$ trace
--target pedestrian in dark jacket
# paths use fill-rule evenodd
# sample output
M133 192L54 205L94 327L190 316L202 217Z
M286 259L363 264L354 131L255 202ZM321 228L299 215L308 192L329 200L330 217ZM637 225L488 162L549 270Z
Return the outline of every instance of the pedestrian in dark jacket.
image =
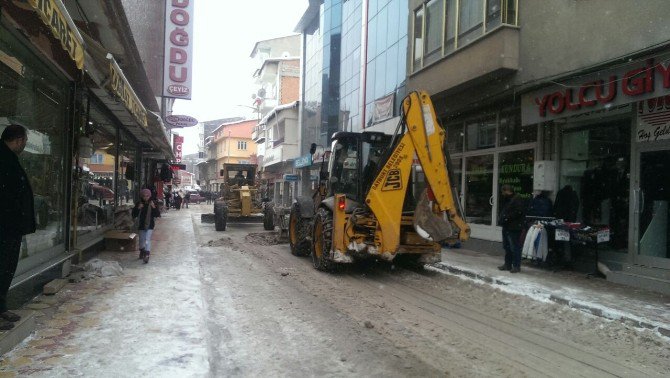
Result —
M502 198L501 209L498 221L498 224L502 226L503 247L505 251L505 257L504 264L498 267L501 270L508 270L512 273L516 273L520 271L521 255L522 246L520 237L524 224L526 206L524 200L514 193L513 187L509 185L503 185L501 189Z
M9 288L13 279L18 263L23 235L34 233L36 229L33 192L28 177L19 162L18 156L25 148L27 141L27 130L22 126L13 124L6 127L0 138L0 330L7 330L13 328L13 322L20 321L20 316L8 310L6 301Z
M155 226L155 218L160 217L160 211L151 197L151 191L148 189L142 189L140 202L136 204L132 211L133 218L138 218L139 222L138 228L139 238L139 248L140 252L139 257L145 264L149 262L151 247L151 238L153 230Z

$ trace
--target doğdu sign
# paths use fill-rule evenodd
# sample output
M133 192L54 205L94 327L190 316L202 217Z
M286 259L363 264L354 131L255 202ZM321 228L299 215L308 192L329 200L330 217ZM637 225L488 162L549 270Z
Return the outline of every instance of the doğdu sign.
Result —
M192 18L193 14L193 0L166 0L165 31L164 71L163 80L163 96L168 97L186 99L191 99L192 77L192 50L193 22Z
M199 122L193 117L185 115L167 115L164 122L173 128L180 128L196 126Z

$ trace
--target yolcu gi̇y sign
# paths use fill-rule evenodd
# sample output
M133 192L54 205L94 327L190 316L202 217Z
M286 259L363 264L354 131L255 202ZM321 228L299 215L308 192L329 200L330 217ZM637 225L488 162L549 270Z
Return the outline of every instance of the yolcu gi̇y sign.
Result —
M193 0L166 0L165 40L164 63L163 96L168 97L186 99L191 99L192 77L192 48L193 26Z

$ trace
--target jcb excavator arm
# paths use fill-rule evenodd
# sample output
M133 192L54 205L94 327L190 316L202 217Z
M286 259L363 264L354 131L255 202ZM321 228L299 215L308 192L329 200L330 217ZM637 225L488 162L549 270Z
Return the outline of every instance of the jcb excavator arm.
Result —
M414 227L421 237L437 242L450 239L465 240L469 238L470 229L463 219L458 201L454 194L447 169L445 145L446 131L438 124L430 97L424 92L412 92L403 100L403 121L408 131L394 138L400 138L386 160L380 163L382 167L375 178L366 197L366 203L377 219L378 225L375 237L375 243L379 253L394 253L398 250L403 206L415 153L418 158L429 186L420 199L414 214Z

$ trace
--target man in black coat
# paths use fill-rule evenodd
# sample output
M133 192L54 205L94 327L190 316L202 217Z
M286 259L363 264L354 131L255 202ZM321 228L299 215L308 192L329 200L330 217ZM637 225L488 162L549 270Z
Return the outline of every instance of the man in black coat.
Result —
M5 330L13 328L13 322L19 321L20 317L15 313L8 311L6 301L8 291L15 273L19 258L22 239L23 235L36 232L36 224L33 193L27 176L19 161L18 156L25 148L27 141L27 133L25 128L19 125L10 125L5 128L0 138L0 277L0 330Z
M524 200L515 194L512 186L508 185L503 185L501 189L502 198L501 209L498 221L498 224L502 226L503 247L505 251L505 259L504 264L498 267L501 270L508 270L512 273L516 273L520 271L521 255L522 246L520 238L524 223L526 206Z

